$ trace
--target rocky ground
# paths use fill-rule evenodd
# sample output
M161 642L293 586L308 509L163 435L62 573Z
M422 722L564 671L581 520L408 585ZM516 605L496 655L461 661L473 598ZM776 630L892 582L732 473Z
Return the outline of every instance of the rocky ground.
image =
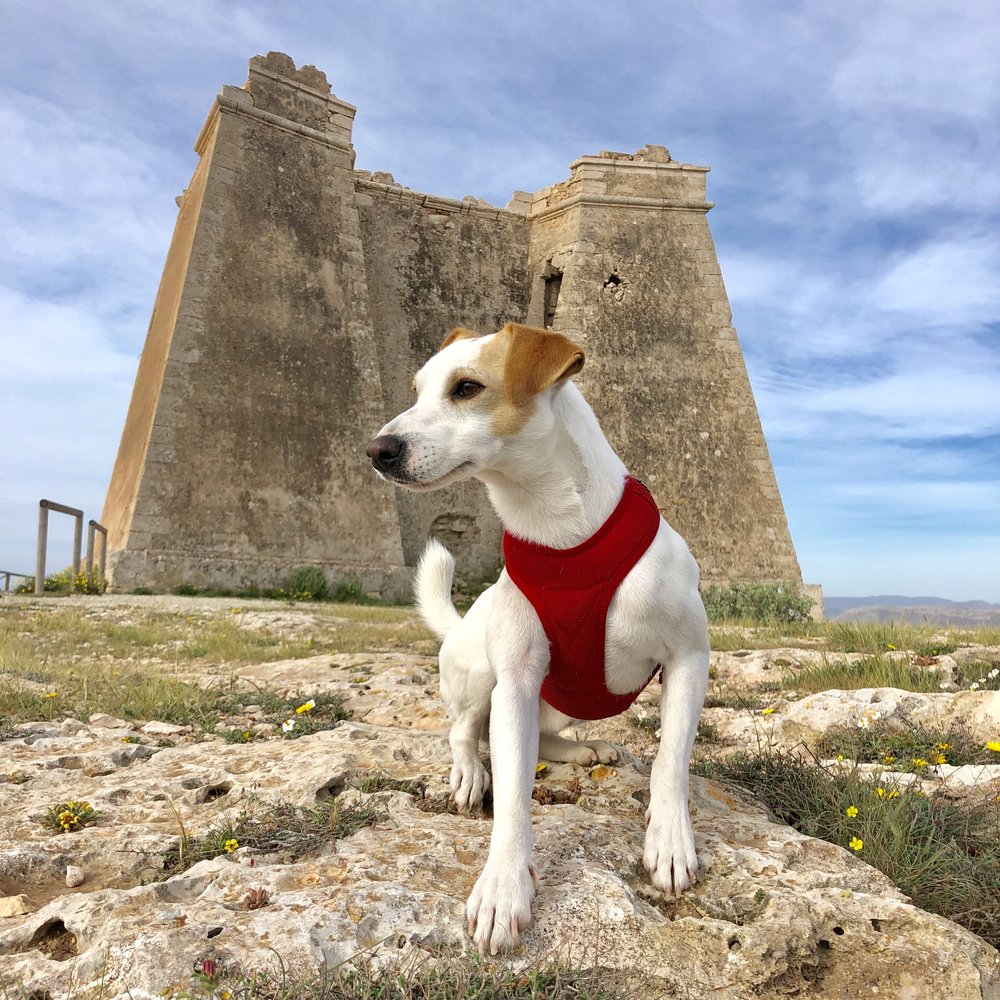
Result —
M381 633L370 649L355 636L328 607L168 599L156 607L203 630L224 616L236 629L285 637L308 651L290 658L171 663L146 645L119 662L211 686L224 674L238 702L215 727L92 712L87 722L61 713L3 727L3 692L35 686L44 698L50 678L18 661L35 630L51 635L52 618L71 613L127 620L152 599L5 600L0 605L9 662L0 667L0 995L41 1000L197 995L197 970L209 969L220 997L228 977L279 964L301 975L363 954L374 963L467 953L464 902L486 856L491 818L456 814L447 802L447 719L437 691L436 662L426 636L401 624L399 649ZM887 878L845 847L809 838L776 821L749 794L730 784L693 776L691 806L703 881L678 901L651 890L640 862L650 762L656 745L656 684L628 715L579 730L623 746L623 760L611 768L549 764L539 777L534 813L539 888L531 927L513 963L553 956L562 963L626 970L641 995L689 998L886 997L962 1000L1000 997L1000 955L979 936L915 907ZM696 754L719 756L764 745L789 748L818 740L833 727L893 723L904 729L932 719L957 724L981 742L1000 734L1000 692L953 689L949 674L978 649L938 658L944 690L921 694L886 688L798 695L775 680L822 654L806 645L713 653L713 683ZM311 700L338 694L351 715L342 723L296 738L260 705L263 692ZM1000 762L918 768L905 782L935 787L946 781L957 795L1000 795ZM83 801L97 810L94 824L61 834L43 822L52 805ZM88 670L87 650L74 654L75 670ZM327 825L296 830L307 813ZM256 830L271 836L264 849L253 847ZM356 816L356 830L335 823Z

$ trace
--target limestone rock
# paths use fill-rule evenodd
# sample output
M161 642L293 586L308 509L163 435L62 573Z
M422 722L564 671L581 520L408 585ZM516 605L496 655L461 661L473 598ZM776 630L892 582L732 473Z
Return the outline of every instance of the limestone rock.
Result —
M0 897L0 918L19 916L29 913L30 909L25 895L21 895Z
M169 982L185 981L197 960L212 956L221 972L241 962L259 966L275 960L258 946L265 939L290 967L306 970L334 964L368 948L384 960L423 953L431 945L453 955L468 949L463 902L487 854L490 820L446 812L447 743L444 732L395 729L348 722L336 729L290 741L176 746L130 764L127 781L44 768L45 759L60 752L58 745L6 743L0 750L23 768L29 755L42 778L12 788L11 816L28 817L56 797L87 797L102 814L96 827L57 837L29 819L17 820L2 842L40 855L34 887L38 910L5 922L0 932L0 973L31 989L82 990L104 981L107 997L155 998ZM1000 956L984 942L953 924L914 908L883 875L841 849L774 823L742 792L694 777L690 796L703 882L679 900L666 899L651 888L640 863L649 767L629 757L598 782L588 780L576 802L534 806L536 859L540 880L533 927L526 933L521 962L540 952L573 950L584 960L624 969L640 968L670 996L707 997L851 996L858 983L878 987L880 995L977 1000L1000 988ZM392 819L333 844L317 844L316 856L289 864L274 858L221 855L164 881L152 876L184 829L190 838L225 820L252 800L313 805L331 796L362 801L361 781L376 772L421 782L425 796L379 792ZM87 891L71 893L46 880L45 860L62 857L88 869ZM571 788L587 771L554 763L543 779L553 789ZM251 890L266 894L267 905L249 910L245 902ZM121 857L139 855L146 864L121 870ZM41 945L57 936L63 957Z
M190 727L167 723L160 721L154 720L147 723L142 728L142 732L148 736L165 737L172 737L190 731Z

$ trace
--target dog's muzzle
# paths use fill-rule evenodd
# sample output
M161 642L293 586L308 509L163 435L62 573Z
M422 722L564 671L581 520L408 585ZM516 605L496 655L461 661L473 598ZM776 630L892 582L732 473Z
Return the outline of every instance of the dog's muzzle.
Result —
M401 478L399 474L405 462L407 448L405 439L395 435L381 435L371 440L366 449L366 453L371 461L373 468L391 478L397 479Z

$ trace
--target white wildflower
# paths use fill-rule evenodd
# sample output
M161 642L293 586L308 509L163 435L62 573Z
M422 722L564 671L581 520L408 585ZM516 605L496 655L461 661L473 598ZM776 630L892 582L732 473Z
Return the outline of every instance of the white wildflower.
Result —
M295 727L297 721L293 718L290 718L283 722L281 727L283 732L287 733L292 731Z

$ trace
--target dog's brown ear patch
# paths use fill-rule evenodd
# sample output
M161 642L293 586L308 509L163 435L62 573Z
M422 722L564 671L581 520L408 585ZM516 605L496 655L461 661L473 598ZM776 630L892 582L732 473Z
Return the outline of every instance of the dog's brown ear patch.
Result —
M455 327L447 336L438 347L437 351L439 352L455 341L463 339L477 339L482 335L462 327Z
M516 405L521 405L548 387L579 372L584 365L584 351L561 333L515 324L508 324L499 332L509 340L505 359L503 376L506 397Z

